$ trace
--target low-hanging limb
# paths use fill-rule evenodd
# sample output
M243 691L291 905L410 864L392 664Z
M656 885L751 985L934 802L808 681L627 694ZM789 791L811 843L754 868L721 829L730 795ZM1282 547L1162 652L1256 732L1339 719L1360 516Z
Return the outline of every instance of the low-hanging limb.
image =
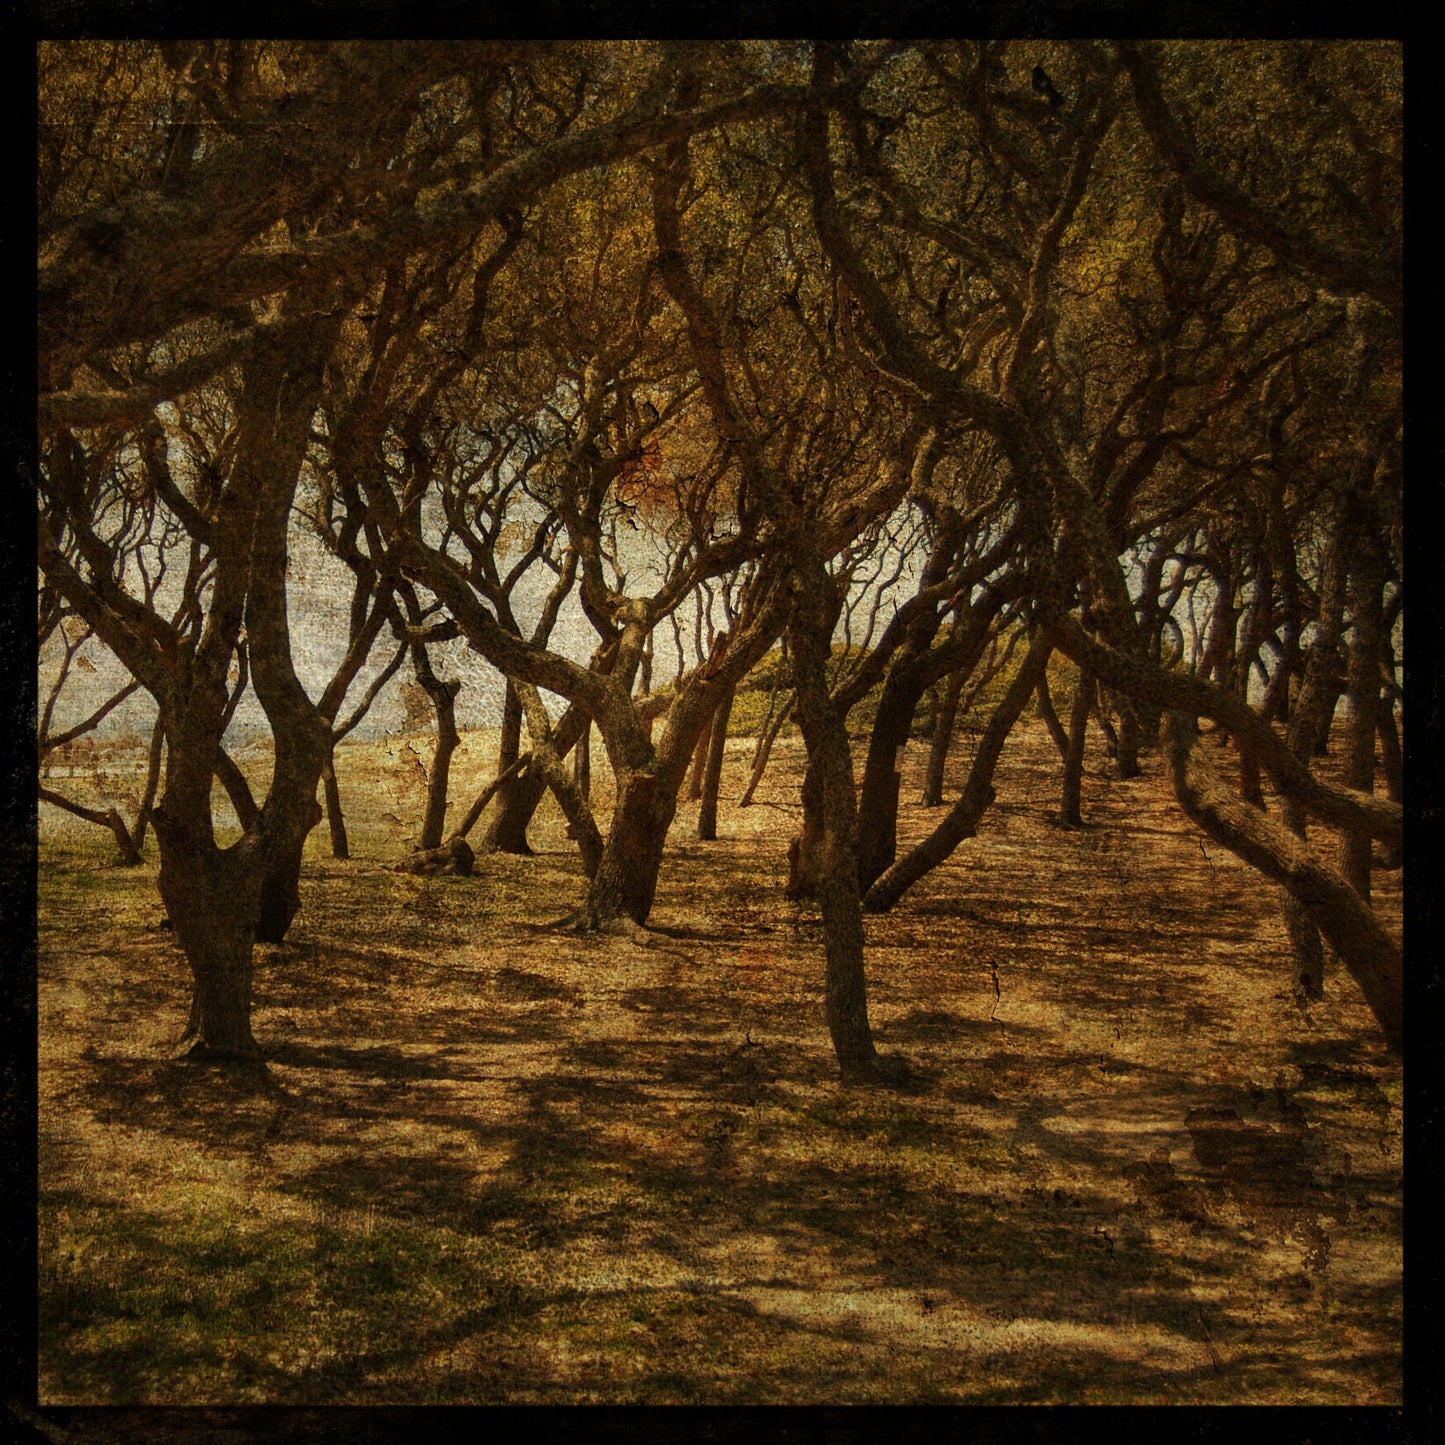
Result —
M912 885L947 859L964 839L974 835L979 821L996 796L991 780L1001 751L1009 734L1044 672L1054 644L1050 630L1041 630L1024 661L983 733L962 795L931 835L892 867L868 890L862 906L867 913L888 912Z
M1324 862L1294 833L1248 803L1214 773L1200 747L1194 720L1186 714L1171 711L1165 718L1165 756L1177 798L1186 814L1214 839L1285 888L1296 898L1355 978L1393 1053L1401 1052L1403 1036L1403 963L1401 951L1344 877Z
M96 825L108 827L114 835L121 854L121 862L128 867L142 864L143 859L118 810L112 807L107 810L91 809L75 802L41 785L36 792L39 799Z
M532 763L533 753L528 751L517 758L512 764L499 774L484 788L461 821L449 836L448 842L465 838L495 796L504 786L522 773Z
M1320 820L1369 835L1393 847L1402 844L1403 812L1397 803L1318 780L1245 700L1231 692L1182 673L1169 672L1118 652L1089 636L1076 617L1060 613L1056 620L1057 646L1081 666L1088 668L1109 686L1164 708L1210 718L1228 730L1242 747L1255 754L1281 796L1293 799Z
M1036 708L1061 756L1061 760L1067 761L1069 749L1069 736L1062 726L1052 699L1047 674L1040 678L1036 692Z

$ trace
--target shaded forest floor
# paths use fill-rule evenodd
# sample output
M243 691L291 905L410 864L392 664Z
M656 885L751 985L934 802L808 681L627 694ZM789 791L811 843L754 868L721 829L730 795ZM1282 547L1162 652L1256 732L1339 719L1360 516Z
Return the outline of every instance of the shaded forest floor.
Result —
M270 1058L267 1078L239 1078L173 1061L188 1002L185 966L163 922L153 870L115 867L108 837L44 811L40 863L40 1396L42 1404L419 1403L1394 1403L1401 1397L1401 1081L1349 976L1334 968L1324 1002L1303 1011L1293 1000L1275 889L1194 831L1170 800L1153 755L1143 778L1120 784L1091 756L1083 831L1056 828L1058 754L1032 720L1008 744L981 834L868 930L871 1013L880 1048L910 1060L916 1083L903 1093L840 1086L822 1020L822 940L816 912L783 899L786 839L798 828L799 743L782 742L754 807L738 812L749 744L729 752L717 844L694 841L695 803L679 812L647 943L559 936L545 929L581 897L581 868L554 812L533 828L536 858L480 857L474 878L415 878L390 871L420 813L419 763L402 740L350 745L338 761L356 857L331 860L323 825L309 843L301 912L285 946L258 949L256 1032ZM921 838L941 814L916 806L925 748L904 753L903 840ZM490 773L492 739L476 733L458 756L457 809ZM1382 917L1398 933L1400 873L1376 871ZM971 749L963 738L950 768L956 785Z

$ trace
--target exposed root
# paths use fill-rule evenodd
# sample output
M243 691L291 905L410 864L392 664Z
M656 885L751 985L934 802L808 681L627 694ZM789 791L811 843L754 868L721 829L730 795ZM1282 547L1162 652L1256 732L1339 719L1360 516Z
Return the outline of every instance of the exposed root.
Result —
M642 945L659 936L625 915L606 919L599 919L584 906L546 926L549 931L561 932L581 935L620 936Z

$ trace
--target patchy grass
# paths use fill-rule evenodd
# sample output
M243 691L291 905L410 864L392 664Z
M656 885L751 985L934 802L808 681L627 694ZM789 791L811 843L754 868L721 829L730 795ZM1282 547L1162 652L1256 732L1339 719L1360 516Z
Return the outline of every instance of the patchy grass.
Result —
M1337 969L1307 1014L1294 1003L1275 890L1195 833L1167 800L1153 760L1128 784L1089 774L1084 831L1056 829L1057 757L1034 722L1009 743L982 832L868 931L872 1015L881 1046L904 1053L918 1076L906 1093L841 1087L823 1029L821 935L816 913L783 900L784 846L798 819L799 743L784 738L754 808L723 807L718 844L699 844L683 807L646 944L559 936L544 927L575 905L583 879L554 810L538 819L535 858L483 857L473 879L391 873L419 816L423 739L348 746L338 763L355 858L331 860L322 827L308 844L301 913L285 946L258 949L256 1032L269 1056L264 1076L228 1075L171 1059L187 1013L186 968L162 922L153 870L113 867L108 837L47 815L41 853L41 1399L44 1404L616 1403L1393 1403L1401 1398L1400 1080L1350 979ZM904 753L903 838L916 841L941 815L916 806L925 747ZM458 757L458 810L490 773L493 738L472 734ZM1398 873L1376 873L1382 918L1398 926ZM751 744L729 750L724 796L741 791Z

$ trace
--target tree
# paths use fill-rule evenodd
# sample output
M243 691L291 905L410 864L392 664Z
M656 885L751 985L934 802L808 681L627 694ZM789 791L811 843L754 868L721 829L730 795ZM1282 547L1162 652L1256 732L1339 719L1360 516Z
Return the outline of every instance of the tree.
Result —
M1121 113L1117 62L1097 46L1075 45L1067 53L1069 109L1048 117L1022 110L1009 81L1006 46L922 47L897 64L922 65L957 102L957 111L939 110L938 129L967 120L983 159L960 180L975 187L963 225L940 216L936 202L958 186L938 173L938 158L950 154L943 139L920 128L907 151L897 95L916 96L915 88L859 87L842 112L843 162L833 155L820 109L804 125L806 159L819 238L856 300L879 371L939 413L988 429L1013 467L1030 558L1040 570L1038 601L1062 649L1127 703L1119 748L1122 767L1138 739L1136 706L1168 707L1216 717L1283 795L1361 836L1398 837L1399 814L1315 780L1244 700L1224 686L1179 678L1148 661L1140 645L1139 613L1119 559L1127 544L1180 511L1149 518L1147 482L1177 468L1206 471L1219 465L1218 448L1237 438L1230 411L1283 358L1329 333L1313 292L1277 266L1264 282L1244 254L1211 243L1211 222L1191 219L1166 178L1156 195L1161 223L1141 276L1148 288L1114 287L1124 304L1119 323L1151 340L1142 371L1113 383L1116 395L1091 398L1068 318L1108 293L1090 285L1079 308L1065 307L1071 273L1096 261L1127 278L1134 257L1101 251L1110 234L1083 222L1137 204L1117 183L1138 152L1105 145ZM887 197L887 223L951 255L977 289L953 326L942 324L962 287L945 271L930 296L910 280L920 271L886 264L877 241L868 255L858 242L860 209L874 192ZM823 84L848 71L848 51L819 46L814 76ZM1078 583L1088 584L1087 627L1066 615ZM964 327L1005 339L990 358ZM856 191L852 201L839 197L840 176ZM1097 317L1086 333L1107 343Z

